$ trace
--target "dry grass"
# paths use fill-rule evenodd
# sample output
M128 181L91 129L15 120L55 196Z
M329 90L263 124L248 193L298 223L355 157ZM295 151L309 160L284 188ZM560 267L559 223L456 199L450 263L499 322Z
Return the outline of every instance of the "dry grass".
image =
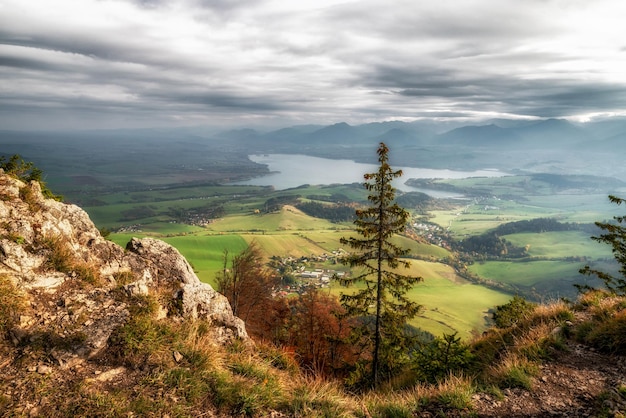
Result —
M538 371L540 362L547 360L565 347L564 339L569 331L568 321L574 319L574 315L571 309L566 303L560 301L546 305L538 305L522 319L513 325L504 329L493 329L481 337L472 342L473 351L479 361L475 371L483 385L494 385L501 388L519 387L527 389L532 388L532 379Z
M500 388L521 388L529 390L532 389L533 379L539 371L538 364L522 355L516 354L508 354L505 358L487 370L488 381Z
M618 296L604 291L591 291L582 296L575 308L580 311L585 310L584 321L577 327L576 334L576 338L580 341L590 345L605 353L622 355L626 354L626 297L622 296Z
M361 402L371 417L410 417L419 416L427 411L438 416L446 416L453 411L469 414L472 408L471 399L476 390L473 379L466 376L451 374L444 379L434 385L424 384L418 384L411 388L400 391L376 391L363 395Z
M20 199L28 205L29 209L32 213L36 213L40 211L42 207L38 195L34 191L31 185L27 185L20 188L19 193Z
M52 416L82 415L87 416L103 416L103 411L112 416L124 416L131 413L137 416L200 416L207 413L217 416L268 416L274 413L279 416L303 417L414 417L428 413L433 416L468 415L473 414L472 399L478 387L513 388L531 389L546 347L551 347L555 326L562 324L569 311L563 303L539 308L520 323L510 329L494 331L488 338L500 340L497 359L477 378L466 375L450 375L435 384L417 384L405 390L384 389L360 394L347 393L340 381L313 378L300 372L289 354L268 344L260 343L253 345L236 342L226 347L217 346L213 340L211 326L203 321L156 320L155 313L156 296L128 300L134 305L131 321L119 330L111 342L112 357L98 359L99 367L112 368L124 365L128 372L127 379L112 386L93 385L91 377L60 384L53 379L32 381L32 391L48 401L49 410L44 407L39 412Z
M48 235L40 239L38 243L39 248L45 252L46 258L44 265L46 269L58 271L77 278L92 285L101 285L101 279L98 267L90 263L84 261L78 258L68 241L64 237L56 235Z
M300 376L288 383L285 392L289 394L283 406L286 412L295 417L354 417L356 411L360 410L362 406L359 399L346 393L338 381L331 381L319 378Z
M0 274L0 336L9 330L18 319L19 314L24 307L24 298L21 292L17 289L8 275Z

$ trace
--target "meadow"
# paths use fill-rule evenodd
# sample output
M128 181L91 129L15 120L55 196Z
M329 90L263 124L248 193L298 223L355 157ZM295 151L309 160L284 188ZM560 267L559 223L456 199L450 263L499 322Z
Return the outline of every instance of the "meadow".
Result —
M547 301L566 296L570 297L576 294L574 283L587 283L587 279L578 272L580 268L584 267L585 263L578 261L556 261L535 260L531 261L489 261L476 263L468 267L470 272L480 277L509 285L515 293L531 297L536 300L542 300Z
M438 224L457 240L487 232L504 223L541 218L551 218L563 223L580 224L592 224L596 221L603 221L620 215L622 208L610 203L606 195L591 191L555 189L554 186L527 176L509 176L511 177L441 180L440 184L450 184L476 196L459 202L456 208L430 211L430 221ZM590 234L581 230L567 231L511 234L500 237L519 247L527 248L528 256L522 260L510 260L506 259L477 262L467 267L470 273L482 279L503 283L509 291L539 301L546 301L562 297L575 297L577 293L574 284L598 286L600 282L594 278L581 275L578 271L587 264L599 266L606 271L615 271L610 248L592 241Z
M445 264L420 260L412 260L410 274L420 277L424 280L414 286L408 294L409 298L421 304L423 309L411 324L436 335L449 334L456 332L464 339L469 338L477 332L481 332L487 327L489 318L489 309L507 302L511 297L507 294L468 282L457 275L453 268Z
M207 283L214 284L215 275L223 268L223 254L225 249L231 254L237 254L253 241L257 243L266 259L272 256L291 257L295 258L326 254L344 247L340 242L341 237L350 237L354 230L348 225L337 225L324 220L310 217L292 207L286 206L276 213L261 214L234 215L217 220L205 228L190 228L182 233L169 233L167 228L158 233L150 230L111 234L111 239L123 247L133 237L153 237L161 239L176 247L190 262L199 278ZM411 256L433 259L441 259L449 256L449 252L441 247L399 236L394 238L395 243L410 250Z
M518 247L528 247L528 252L531 257L535 257L555 259L573 257L586 257L592 259L599 259L612 258L611 249L607 246L592 241L587 233L582 231L550 231L552 232L532 233L524 233L505 235L503 237Z
M400 273L423 279L414 285L407 295L412 300L421 305L421 309L417 317L412 320L409 324L436 335L451 334L456 333L465 340L486 329L489 324L490 317L489 310L510 300L511 295L479 285L470 282L458 276L452 267L441 263L422 260L410 260L411 265L409 269L398 269ZM350 294L364 287L362 284L346 287L334 282L328 292L340 297L343 293Z

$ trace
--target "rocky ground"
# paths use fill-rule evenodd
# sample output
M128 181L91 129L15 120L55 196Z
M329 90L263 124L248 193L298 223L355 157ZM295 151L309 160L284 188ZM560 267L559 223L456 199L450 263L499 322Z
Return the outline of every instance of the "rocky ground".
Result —
M626 416L626 396L616 392L619 387L626 387L626 358L601 354L590 348L570 342L567 350L554 359L541 366L540 374L536 377L531 391L520 389L504 390L505 399L497 399L494 395L482 394L474 395L474 400L476 415L482 417L593 417L602 416L613 417Z

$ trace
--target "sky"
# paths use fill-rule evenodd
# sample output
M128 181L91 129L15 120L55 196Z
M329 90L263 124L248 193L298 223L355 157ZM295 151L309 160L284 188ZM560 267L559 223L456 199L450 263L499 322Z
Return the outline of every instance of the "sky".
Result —
M626 114L626 0L313 0L0 0L0 129L84 129L195 126L246 127L369 122L392 120L410 121L424 119L470 121L494 118L567 118L579 122Z

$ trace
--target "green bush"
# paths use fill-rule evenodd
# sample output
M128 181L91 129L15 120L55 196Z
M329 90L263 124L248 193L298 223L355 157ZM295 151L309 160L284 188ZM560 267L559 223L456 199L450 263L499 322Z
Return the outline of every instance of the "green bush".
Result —
M37 181L41 186L42 192L45 197L57 200L62 200L62 197L54 194L51 191L42 180L43 171L35 166L33 162L25 162L20 155L16 154L7 159L3 156L0 156L0 167L5 173L28 183L32 181ZM20 194L23 192L20 189Z
M450 335L444 334L443 338L436 337L432 342L423 345L415 354L414 367L419 380L426 381L433 383L443 378L448 376L450 372L463 371L469 366L472 361L473 356L468 345L464 344L459 337L455 333Z
M500 328L506 328L511 326L523 319L535 309L536 305L528 301L522 297L516 295L511 301L503 305L497 306L493 315L493 319L496 326Z

